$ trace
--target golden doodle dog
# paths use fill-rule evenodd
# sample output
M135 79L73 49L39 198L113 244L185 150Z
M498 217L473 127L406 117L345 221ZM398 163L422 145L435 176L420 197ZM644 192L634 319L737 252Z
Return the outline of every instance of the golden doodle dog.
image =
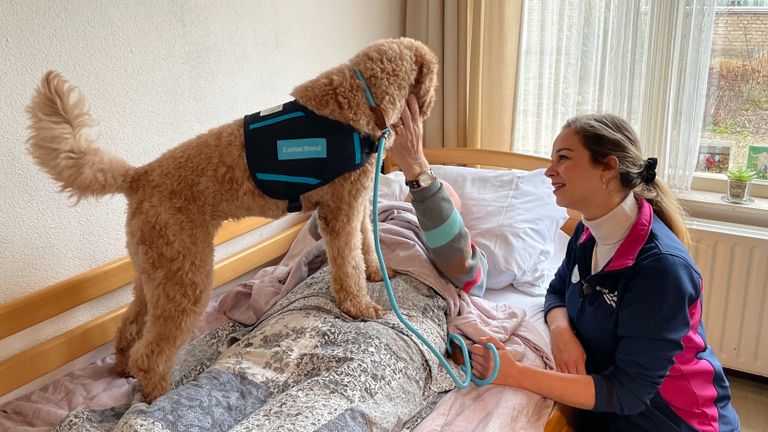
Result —
M134 297L115 338L118 371L136 377L147 400L152 401L170 390L170 377L177 353L205 308L211 291L215 232L225 220L255 216L278 218L287 212L288 201L271 198L257 188L251 176L244 149L244 118L220 126L178 145L144 166L135 167L97 147L85 131L93 123L83 96L57 72L48 71L27 108L30 119L28 149L36 163L77 200L122 192L127 197L127 247L135 268ZM296 101L321 116L349 125L370 139L378 140L382 129L397 119L409 94L415 94L423 117L427 117L434 103L438 64L435 55L421 43L407 38L381 40L368 46L348 61L295 88L292 93ZM317 209L320 230L324 238L331 272L331 286L339 308L353 318L376 319L383 310L368 297L365 279L382 280L375 252L369 215L376 155L356 169L300 197L301 208L306 211ZM361 71L381 114L371 109L355 70Z

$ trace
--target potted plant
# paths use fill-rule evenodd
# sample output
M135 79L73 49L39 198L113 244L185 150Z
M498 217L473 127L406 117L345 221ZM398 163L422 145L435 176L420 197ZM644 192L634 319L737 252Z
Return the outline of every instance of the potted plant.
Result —
M726 199L730 202L741 203L747 203L751 201L749 197L749 188L751 180L757 176L756 172L745 167L738 167L728 171L727 175L728 179L728 186Z

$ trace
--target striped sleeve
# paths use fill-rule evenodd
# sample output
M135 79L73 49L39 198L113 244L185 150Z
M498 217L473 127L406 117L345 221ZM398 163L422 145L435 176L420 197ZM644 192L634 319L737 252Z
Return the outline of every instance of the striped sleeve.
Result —
M434 181L427 187L412 191L414 209L425 237L425 241L430 251L431 258L437 269L459 288L473 296L482 297L485 291L487 270L488 266L485 254L471 242L470 234L448 193L440 181Z

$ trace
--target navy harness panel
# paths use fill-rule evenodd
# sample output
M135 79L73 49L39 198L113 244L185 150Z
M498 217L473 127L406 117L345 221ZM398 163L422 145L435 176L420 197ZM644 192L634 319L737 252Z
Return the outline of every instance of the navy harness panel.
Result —
M271 198L289 201L288 212L301 211L300 195L326 184L340 176L361 167L376 150L376 143L348 125L319 115L294 100L282 105L281 109L264 110L244 117L245 152L250 174L257 188Z

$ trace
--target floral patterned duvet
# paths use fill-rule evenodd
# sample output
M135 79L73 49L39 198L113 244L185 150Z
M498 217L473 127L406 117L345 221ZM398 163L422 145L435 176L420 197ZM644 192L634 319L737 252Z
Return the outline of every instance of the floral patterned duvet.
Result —
M388 310L383 319L375 321L351 320L336 308L329 286L328 268L324 267L288 293L252 327L230 322L187 345L177 361L173 390L148 406L137 393L131 404L104 410L82 410L71 413L57 426L56 431L381 431L408 429L419 422L444 392L454 385L429 351L399 323L392 312L382 283L368 283L369 296ZM398 275L392 282L401 311L439 350L444 350L446 329L445 300L429 287L410 276Z

